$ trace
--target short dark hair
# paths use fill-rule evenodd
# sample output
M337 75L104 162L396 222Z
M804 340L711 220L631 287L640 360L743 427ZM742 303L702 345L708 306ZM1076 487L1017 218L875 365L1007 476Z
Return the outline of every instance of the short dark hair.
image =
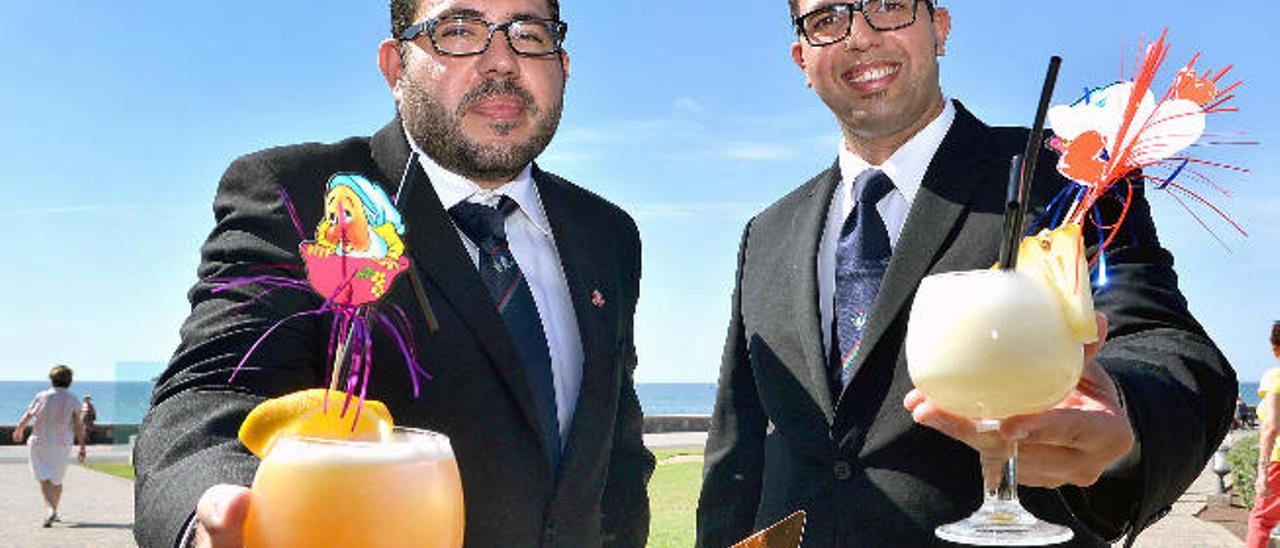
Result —
M791 17L793 20L801 14L798 13L798 4L799 0L788 0ZM934 12L934 0L924 0L931 17Z
M1275 321L1272 328L1270 337L1270 341L1274 349L1280 349L1280 321Z
M64 388L69 387L72 382L73 376L72 368L60 364L55 366L50 370L49 377L51 384L55 387Z
M398 38L407 28L415 23L414 19L420 6L424 0L390 0L391 28L391 38ZM559 21L560 15L559 4L558 0L546 0L551 13L551 18Z

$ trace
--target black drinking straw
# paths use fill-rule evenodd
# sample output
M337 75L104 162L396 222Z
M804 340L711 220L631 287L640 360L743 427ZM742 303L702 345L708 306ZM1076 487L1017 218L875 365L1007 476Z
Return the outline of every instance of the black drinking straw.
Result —
M1051 57L1045 78L1035 120L1023 155L1012 158L1008 184L1005 217L1005 231L1000 252L1000 269L1005 270L1012 270L1016 267L1018 246L1022 236L1023 226L1030 189L1043 134L1045 120L1061 63L1061 58L1055 55Z
M1017 251L1022 230L1021 213L1021 205L1025 200L1020 196L1021 188L1020 182L1023 162L1021 155L1014 155L1011 160L1008 181L1004 222L999 260L1000 270L1014 270L1017 262Z

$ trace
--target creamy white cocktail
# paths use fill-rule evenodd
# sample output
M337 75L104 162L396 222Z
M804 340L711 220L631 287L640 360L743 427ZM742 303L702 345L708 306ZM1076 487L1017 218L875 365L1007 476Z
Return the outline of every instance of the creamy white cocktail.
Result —
M1055 407L1077 386L1083 369L1084 344L1096 341L1097 333L1083 244L1078 225L1069 225L1024 239L1018 249L1017 270L996 269L935 274L923 279L911 308L905 350L912 382L936 406L947 413L974 420L980 433L978 444L985 491L984 505L969 518L936 528L937 536L952 542L983 545L1039 545L1063 542L1073 537L1070 529L1038 520L1018 504L1016 482L1016 443L1005 441L998 433L1001 420L1018 415L1041 412Z

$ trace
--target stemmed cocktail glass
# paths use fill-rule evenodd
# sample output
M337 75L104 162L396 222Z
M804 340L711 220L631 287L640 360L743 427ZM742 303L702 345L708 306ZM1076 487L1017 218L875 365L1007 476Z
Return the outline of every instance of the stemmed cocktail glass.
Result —
M1006 442L998 433L1001 420L1012 416L1043 411L1057 405L1078 383L1083 363L1083 345L1069 327L1053 288L1031 274L1021 271L987 270L936 274L923 279L910 313L906 346L909 373L916 387L942 410L975 421L980 435L979 448L985 496L982 507L967 519L938 527L937 536L953 542L984 545L1039 545L1059 543L1073 538L1071 529L1038 520L1018 503L1016 488L1017 442Z

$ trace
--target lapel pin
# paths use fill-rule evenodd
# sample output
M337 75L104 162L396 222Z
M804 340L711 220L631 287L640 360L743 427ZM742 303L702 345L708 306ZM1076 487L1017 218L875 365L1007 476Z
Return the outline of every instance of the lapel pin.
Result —
M591 294L591 301L594 306L598 308L602 308L605 306L606 302L602 293L598 290L594 290Z

